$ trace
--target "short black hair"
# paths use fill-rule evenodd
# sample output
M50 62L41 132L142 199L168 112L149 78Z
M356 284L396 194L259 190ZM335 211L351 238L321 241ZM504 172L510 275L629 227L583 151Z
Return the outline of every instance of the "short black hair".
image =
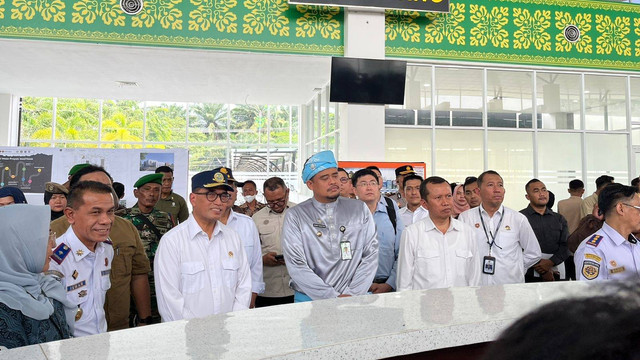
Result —
M125 185L119 182L114 182L113 184L113 188L115 192L119 199L121 199L125 194Z
M635 178L631 181L631 186L633 186L637 187L640 182L640 178L637 177Z
M584 188L584 184L581 180L577 179L575 179L569 182L569 189L574 190L582 189Z
M361 169L355 172L351 178L352 183L355 188L359 178L364 176L369 175L373 176L377 184L378 183L379 185L378 177L376 173L372 170L368 168L364 168L366 169Z
M271 177L264 182L263 187L263 193L267 191L265 190L273 191L277 190L280 187L286 190L287 188L285 183L283 179L279 177Z
M479 188L484 180L484 177L487 175L496 175L500 177L502 181L504 181L499 173L493 170L487 170L479 175L477 179L477 184Z
M85 175L88 174L96 172L102 172L107 175L107 176L110 180L112 184L113 183L113 179L111 176L103 167L94 165L87 165L89 166L84 167L74 174L71 178L69 182L69 184L70 188L74 187L79 181L80 178Z
M161 166L157 168L156 167L155 173L172 173L173 175L173 169L171 167L167 166Z
M626 200L631 201L634 195L639 192L638 188L617 183L613 183L605 187L599 195L598 198L599 213L603 215L606 219L607 215L613 210L618 203Z
M474 176L470 176L466 177L464 182L463 185L463 191L466 191L466 186L477 182L478 178Z
M427 184L438 184L445 183L449 184L448 181L441 177L436 176L432 176L427 178L420 184L420 195L422 199L426 201L429 193L427 188Z
M247 180L242 183L241 187L243 187L248 184L253 184L254 188L258 189L257 188L257 187L256 183L252 180Z
M548 190L548 201L546 207L551 210L552 210L552 208L555 203L555 196L553 192Z
M405 177L403 181L403 190L405 186L406 188L406 184L408 181L415 180L419 180L421 184L424 179L420 176L416 174L410 174Z
M601 189L602 187L612 183L614 182L614 177L607 175L603 175L599 177L595 180L595 181L597 188L597 189Z
M114 195L113 189L109 186L105 184L99 182L93 181L80 181L75 184L71 189L67 202L67 206L76 209L84 204L83 197L86 192L91 192L101 194L107 194ZM114 207L115 205L115 198L114 200Z
M372 165L365 168L366 169L371 170L375 170L381 173L380 169L376 166L374 165Z
M525 192L528 192L528 189L531 184L537 182L541 182L541 183L543 182L536 178L534 178L530 180L526 183L525 188Z
M349 173L344 169L345 168L339 167L337 168L338 172L345 172L347 175L348 177Z

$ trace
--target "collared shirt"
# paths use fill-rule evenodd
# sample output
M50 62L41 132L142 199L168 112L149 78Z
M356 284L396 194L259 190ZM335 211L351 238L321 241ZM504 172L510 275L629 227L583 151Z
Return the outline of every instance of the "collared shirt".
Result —
M192 215L187 220L165 234L158 248L154 262L156 289L159 311L163 322L200 317L216 314L248 309L251 298L251 275L241 240L236 232L219 221L216 224L211 238L204 232Z
M189 211L185 200L181 195L176 194L172 191L168 197L164 199L161 196L154 208L158 210L163 211L172 215L174 220L176 220L176 224L186 221L189 216Z
M399 210L399 218L401 218L403 223L405 227L419 221L424 218L428 216L428 211L423 206L419 206L415 211L410 211L407 205Z
M589 196L582 200L580 208L580 219L584 218L587 214L592 214L593 209L598 202L598 196L599 195L594 192L593 194Z
M373 217L375 223L378 243L378 267L376 272L375 279L386 279L385 283L396 289L397 263L401 236L405 227L400 217L396 216L396 227L395 231L389 216L386 201L381 197L374 212ZM392 202L397 215L400 211L396 204Z
M255 207L252 211L247 202L246 202L238 206L234 206L234 207L233 211L252 217L253 215L265 207L266 207L266 204L256 201L256 203Z
M570 198L564 200L558 201L558 213L562 215L567 220L569 234L573 233L578 227L579 223L581 219L580 214L580 209L582 201L582 198L578 196L570 196Z
M427 217L422 221L406 227L403 233L398 261L398 291L409 290L442 288L458 286L472 286L480 284L481 264L482 254L478 254L478 245L472 228L458 220L452 218L449 228L444 234L436 227L431 219Z
M112 242L114 254L110 278L111 282L111 287L107 293L105 308L108 331L124 329L129 328L129 322L131 298L131 284L132 276L147 274L151 271L149 262L137 230L129 221L116 216L112 225L109 237ZM64 234L69 227L66 216L53 221L49 227L58 234Z
M640 280L640 243L632 243L623 237L605 221L602 228L589 237L582 241L575 253L574 258L576 269L577 280Z
M374 221L370 211L362 201L340 197L336 201L329 203L321 203L313 198L307 200L288 210L284 222L282 239L285 260L292 282L293 289L308 295L312 300L334 298L341 294L356 295L366 294L373 281L378 265L378 246ZM343 250L350 251L351 259L343 259Z
M491 218L481 205L464 212L457 218L474 229L480 255L484 257L490 254L496 258L494 275L481 274L481 285L488 285L518 283L524 282L525 271L540 261L541 255L540 245L526 217L520 213L502 205ZM494 246L490 246L491 234L496 235ZM482 225L481 215L486 228L486 233ZM499 231L497 228L500 222Z
M71 226L63 235L56 240L56 254L63 258L60 264L52 259L50 262L49 273L53 274L57 273L62 274L61 281L67 292L67 299L78 307L81 312L80 318L75 322L73 336L78 337L107 332L107 325L104 308L106 292L111 286L110 276L112 260L114 255L113 246L108 243L97 243L94 252L90 251L77 237ZM69 248L67 255L63 256L57 252L62 251L65 246Z
M266 207L254 214L252 218L258 228L262 249L262 255L273 252L279 255L283 254L281 238L285 215L289 209L296 204L288 201L287 208L281 213L273 212L270 207ZM277 266L264 266L263 270L265 286L265 292L260 296L269 297L281 297L292 296L295 292L289 287L290 277L285 265L279 265Z
M550 260L557 266L566 260L568 256L567 239L569 235L567 223L563 216L547 208L542 216L538 213L530 206L520 211L528 220L535 234L541 249L541 252L545 254L551 254Z
M265 286L263 279L263 267L259 234L256 226L252 219L248 216L231 211L226 225L237 232L243 244L245 252L251 273L251 288L254 293L260 294L264 292Z

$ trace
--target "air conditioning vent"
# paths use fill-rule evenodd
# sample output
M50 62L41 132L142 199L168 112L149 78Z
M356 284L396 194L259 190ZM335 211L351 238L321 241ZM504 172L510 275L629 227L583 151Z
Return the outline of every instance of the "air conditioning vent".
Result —
M135 15L142 11L144 5L143 0L120 0L120 7L123 12L128 15Z

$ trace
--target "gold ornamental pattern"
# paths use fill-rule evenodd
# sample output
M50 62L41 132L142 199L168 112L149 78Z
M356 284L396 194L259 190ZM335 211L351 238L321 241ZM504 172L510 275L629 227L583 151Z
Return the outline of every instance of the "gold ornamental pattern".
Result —
M420 27L416 22L420 15L417 11L387 10L385 18L385 40L395 40L399 34L404 41L416 42L420 42Z
M307 37L311 38L315 36L318 31L323 39L340 39L341 35L341 23L334 18L340 13L340 7L320 6L297 5L296 10L304 15L296 20L296 37Z
M232 11L237 5L237 0L190 0L191 3L197 7L189 13L188 29L192 31L208 31L213 24L219 32L237 33L237 15Z
M244 22L243 27L243 33L248 34L261 34L266 28L272 35L289 36L289 19L282 14L289 9L287 0L246 0L243 5L252 12L243 17Z

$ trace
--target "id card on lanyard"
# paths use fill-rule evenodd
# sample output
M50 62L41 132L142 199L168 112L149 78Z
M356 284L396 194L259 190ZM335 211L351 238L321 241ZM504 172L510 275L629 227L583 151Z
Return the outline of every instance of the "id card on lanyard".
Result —
M504 209L501 215L495 234L492 233L490 228L487 234L487 229L481 213L480 207L478 207L478 211L487 242L489 245L489 252L488 256L484 256L483 261L483 266L482 270L484 274L493 275L495 274L495 269L496 261L495 257L491 256L491 250L494 245L500 248L495 242L497 236L503 219L504 213Z

